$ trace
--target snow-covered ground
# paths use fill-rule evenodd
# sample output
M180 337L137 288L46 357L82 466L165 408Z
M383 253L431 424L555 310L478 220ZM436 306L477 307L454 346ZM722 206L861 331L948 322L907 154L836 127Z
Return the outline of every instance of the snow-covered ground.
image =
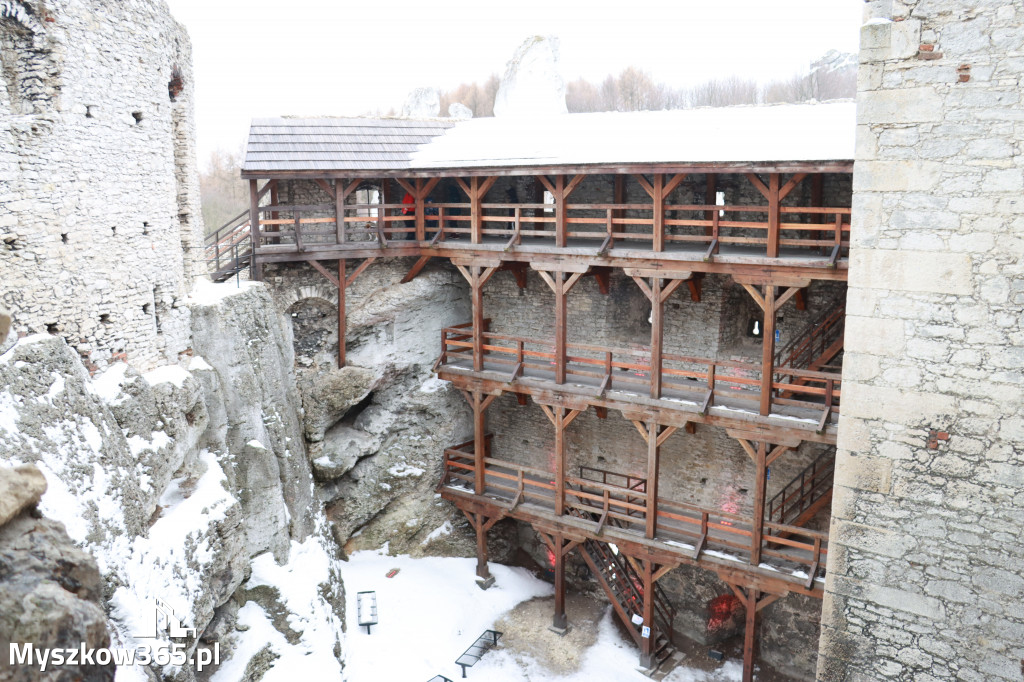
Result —
M535 578L525 569L490 564L496 585L483 592L475 585L475 559L390 557L378 552L358 552L342 566L342 574L346 587L347 621L345 677L351 682L364 682L372 680L426 681L439 674L454 680L462 678L455 660L484 630L489 629L520 602L554 593L550 585ZM500 645L469 670L468 677L489 682L590 682L607 680L644 682L647 678L637 671L638 650L622 638L612 620L614 616L609 606L600 622L597 642L580 657L584 665L569 675L559 675L530 660L517 660ZM737 680L741 678L741 665L731 661L713 674L680 666L666 680L670 682L703 682ZM356 593L368 590L376 591L379 622L369 634L357 626ZM393 569L400 569L391 579L385 576Z

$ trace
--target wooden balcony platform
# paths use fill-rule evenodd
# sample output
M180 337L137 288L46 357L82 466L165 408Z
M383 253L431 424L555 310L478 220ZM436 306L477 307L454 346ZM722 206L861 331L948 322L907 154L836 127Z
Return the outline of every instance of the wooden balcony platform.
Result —
M691 564L715 572L728 582L739 582L772 594L798 593L821 598L828 541L828 534L766 521L762 530L759 563L751 566L752 527L750 518L658 497L657 504L657 527L653 538L645 537L647 496L645 492L581 478L565 477L565 515L555 514L557 489L554 473L493 458L485 458L484 494L473 493L475 466L471 445L466 444L445 452L445 468L439 493L465 511L526 522L543 531L579 541L590 539L612 544L628 556L643 556L663 565Z
M790 396L773 398L770 415L760 415L761 393L760 364L720 361L664 354L659 397L651 397L650 351L569 344L565 383L557 383L553 342L483 332L482 363L474 370L472 329L466 325L444 329L442 354L436 366L438 377L464 390L479 390L485 393L511 392L533 396L539 403L571 406L577 409L592 406L619 410L632 419L656 415L659 423L683 426L686 422L705 423L748 432L770 430L775 443L784 440L835 443L838 423L840 388L839 374L778 368L773 385L776 393Z

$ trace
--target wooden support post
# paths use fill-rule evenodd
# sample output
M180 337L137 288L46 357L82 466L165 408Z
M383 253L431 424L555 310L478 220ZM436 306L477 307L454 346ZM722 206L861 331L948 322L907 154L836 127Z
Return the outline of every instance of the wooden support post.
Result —
M425 204L424 181L420 178L415 179L415 191L413 195L415 203L415 240L422 242L425 238Z
M717 174L713 173L706 173L705 204L711 206L717 205ZM705 220L713 222L715 217L718 213L718 209L710 209L705 212ZM705 226L705 234L712 237L714 230L713 225Z
M473 265L472 270L471 293L473 321L473 354L474 372L481 372L484 366L483 343L483 328L484 324L481 273L482 267Z
M565 273L554 273L555 280L558 286L555 295L555 347L556 373L555 382L560 385L565 383L567 358L567 293L565 287Z
M566 408L554 407L555 445L555 515L560 516L564 515L565 499L565 473L566 465L565 420Z
M563 535L557 534L553 538L555 561L554 571L555 593L555 611L551 627L563 633L568 627L567 617L565 611L565 559L563 550L564 540Z
M486 536L485 517L480 514L476 514L477 523L475 524L477 547L477 567L476 574L480 579L487 580L490 576L488 564L488 556Z
M743 682L752 682L754 678L754 664L756 653L757 602L759 594L757 590L748 587L746 598L746 608L743 675Z
M776 304L775 286L770 285L764 286L763 307L764 316L762 330L762 352L760 414L766 416L771 414L774 367L775 338Z
M756 468L754 493L750 556L750 564L756 567L761 563L762 538L764 527L764 511L766 494L767 442L759 441L756 453L755 464Z
M664 302L662 294L662 279L656 277L651 279L651 303L652 307L651 324L650 397L656 399L660 399L662 390L663 348L663 324Z
M339 258L337 266L338 278L338 368L346 367L346 347L347 325L346 298L346 264L344 258Z
M559 271L549 272L542 270L537 270L538 274L548 285L555 297L555 380L557 384L564 384L566 375L567 353L567 295L584 273L576 272L570 275Z
M657 503L658 491L658 483L660 459L660 448L658 424L652 420L647 423L648 461L646 491L647 496L646 513L646 523L645 534L648 539L654 539L657 533L658 507Z
M252 280L261 281L263 276L263 272L262 263L259 262L258 251L261 244L261 234L259 210L258 180L252 178L249 183L250 191L250 230L252 246L251 267Z
M485 491L485 474L487 450L487 445L485 421L485 411L494 399L493 395L485 396L481 391L477 390L471 393L463 392L472 407L474 422L474 494L483 495Z
M565 175L556 175L554 186L555 191L553 192L555 204L555 237L556 247L565 248L567 241L567 225L565 207L566 203L565 190Z
M656 173L653 177L652 193L653 231L653 251L660 252L664 250L665 235L664 232L664 175L660 173Z
M482 216L481 199L479 190L480 186L480 178L475 176L470 179L471 226L471 242L478 245L482 240Z
M776 259L779 255L780 223L780 205L781 201L780 194L780 173L771 173L769 183L769 219L767 243L767 257Z
M656 664L654 645L657 637L655 620L654 567L654 562L650 560L641 560L642 568L643 592L643 602L642 609L643 625L649 628L649 636L642 639L641 645L640 666L646 669L652 669Z

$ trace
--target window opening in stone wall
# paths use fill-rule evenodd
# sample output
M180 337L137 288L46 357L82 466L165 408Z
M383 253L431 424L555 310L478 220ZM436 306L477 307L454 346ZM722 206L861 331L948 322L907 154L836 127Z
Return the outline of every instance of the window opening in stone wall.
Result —
M136 125L140 123L143 119L143 115L141 111L136 111L131 113Z
M97 105L86 105L86 109L85 118L95 118L94 114L94 110Z
M57 323L47 323L46 326L46 332L51 335L59 335L59 328Z
M545 190L543 193L543 202L545 205L549 205L553 206L555 202L553 194L549 191ZM547 215L553 213L554 209L552 208L545 208L544 211Z
M101 324L108 325L113 324L111 319L110 314L100 314L99 320Z
M184 81L179 67L175 65L171 71L171 77L168 83L168 91L170 101L174 102L183 90L184 86Z
M761 338L763 334L761 326L761 320L752 317L748 322L747 329L747 335L754 338Z
M69 239L68 233L61 233L61 239L62 243L67 244Z
M725 205L725 191L715 191L715 201L716 205L721 206ZM719 210L719 217L724 217L725 211L723 210Z
M142 225L142 235L144 236L148 235L149 231L148 232L149 224L149 223L144 221Z

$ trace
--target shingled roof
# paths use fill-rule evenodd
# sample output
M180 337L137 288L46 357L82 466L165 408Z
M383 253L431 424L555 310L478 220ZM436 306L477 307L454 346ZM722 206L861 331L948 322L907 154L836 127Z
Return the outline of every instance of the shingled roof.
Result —
M256 119L252 124L243 174L269 177L276 171L383 172L401 170L420 172L450 169L499 169L616 164L728 164L851 162L854 158L855 104L846 101L822 104L752 106L647 112L572 114L539 118L483 118L470 120L339 118L299 119Z
M368 118L261 118L252 121L243 167L244 171L347 170L391 170L408 168L412 153L455 124L454 120L380 119Z

